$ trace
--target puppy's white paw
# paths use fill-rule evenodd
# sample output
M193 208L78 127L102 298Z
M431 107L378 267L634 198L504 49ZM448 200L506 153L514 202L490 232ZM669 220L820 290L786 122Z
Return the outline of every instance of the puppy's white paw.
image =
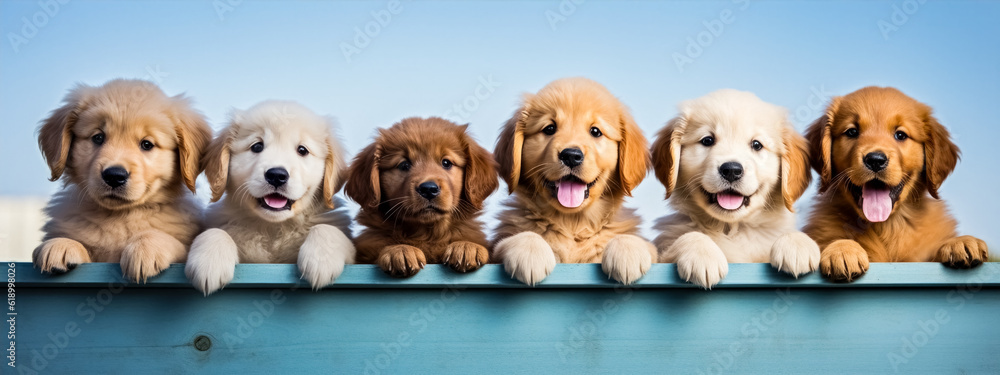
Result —
M555 255L550 246L539 234L532 232L523 232L507 238L497 243L495 247L497 257L501 259L507 273L517 280L532 286L541 281L552 272L556 264Z
M222 288L233 280L236 265L239 263L239 252L237 246L228 233L221 229L213 228L205 231L196 237L192 243L185 267L185 274L195 288L207 296Z
M311 228L304 243L300 248L298 256L298 266L303 278L309 282L313 290L318 290L332 283L343 272L345 265L354 263L356 249L350 239L341 231L333 226L325 224L318 224Z
M632 284L640 278L650 269L656 249L651 243L635 235L618 235L608 242L603 255L602 264L602 269L609 277L626 285Z
M677 255L676 264L679 276L685 280L706 289L710 289L724 278L728 272L728 263L724 254L717 244L708 236L700 232L690 232L679 237L670 247L668 251Z
M802 232L796 231L780 236L772 246L771 251L771 259L770 263L774 268L797 277L814 271L818 268L821 256L819 247L815 241Z

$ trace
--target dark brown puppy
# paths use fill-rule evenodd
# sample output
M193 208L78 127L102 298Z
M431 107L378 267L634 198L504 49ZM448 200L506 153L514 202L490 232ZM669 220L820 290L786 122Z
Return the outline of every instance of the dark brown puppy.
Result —
M468 272L479 268L489 260L486 237L478 220L483 201L498 188L498 178L492 155L473 140L466 132L467 126L461 126L437 117L425 118L407 118L387 129L380 129L376 141L357 154L349 169L345 193L362 206L356 220L366 227L355 240L358 263L376 263L386 272L395 277L413 276L428 263L445 263L458 272Z
M870 262L942 262L951 267L966 268L976 266L987 260L988 252L985 242L972 236L957 236L955 219L948 214L946 204L938 199L938 189L957 164L960 150L951 142L949 132L932 116L930 107L907 96L894 88L867 87L842 97L834 98L825 115L810 126L807 136L811 144L812 166L820 174L821 182L815 208L804 231L822 247L820 268L823 275L838 281L851 281L867 271Z

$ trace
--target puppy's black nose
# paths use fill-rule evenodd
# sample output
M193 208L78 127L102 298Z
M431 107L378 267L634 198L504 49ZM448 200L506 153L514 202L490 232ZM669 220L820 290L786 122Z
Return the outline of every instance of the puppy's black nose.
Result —
M103 180L106 184L112 188L116 188L121 186L125 184L129 177L129 172L122 167L118 166L115 166L104 169L101 174Z
M866 154L863 158L863 162L867 168L873 172L878 172L884 170L888 165L888 158L882 151L877 151Z
M416 188L417 193L426 199L431 200L438 196L440 193L440 188L436 183L432 182L426 182L419 184Z
M722 177L729 182L733 182L742 178L744 170L741 164L737 162L727 162L722 164L719 168L719 172Z
M582 164L584 157L584 153L580 149L576 148L568 148L562 150L559 154L559 160L566 166L571 168L576 167Z
M271 185L275 187L279 187L283 185L288 181L289 175L286 169L279 167L273 168L267 170L264 175L266 181Z

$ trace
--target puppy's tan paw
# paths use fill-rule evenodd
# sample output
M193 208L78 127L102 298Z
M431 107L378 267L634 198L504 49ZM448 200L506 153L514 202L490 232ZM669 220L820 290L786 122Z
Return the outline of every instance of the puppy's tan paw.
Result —
M608 242L602 258L602 270L611 278L626 285L632 284L643 276L650 269L656 249L654 245L642 238L634 235L618 235Z
M532 286L540 282L552 272L556 264L555 255L550 246L539 234L532 232L523 232L507 238L497 243L495 249L498 258L502 260L506 272L519 281Z
M143 283L149 278L157 275L165 269L173 262L182 262L186 259L187 251L186 247L175 238L162 232L150 231L137 236L126 245L122 253L120 263L123 274L127 279Z
M44 272L58 274L67 272L75 268L78 264L92 262L89 254L85 248L80 242L66 238L53 238L44 242L35 249L33 253L33 260L34 266Z
M422 250L413 246L400 244L385 247L378 258L377 263L384 272L394 277L410 277L418 273L426 264L426 259Z
M345 265L354 263L355 247L348 237L336 227L324 224L320 224L311 228L304 243L300 248L297 261L302 278L309 282L313 290L317 290L332 283L343 272Z
M447 246L444 256L444 263L457 272L470 272L478 269L484 264L488 262L489 256L488 250L482 245L467 241L456 241Z
M690 232L679 237L670 247L667 252L677 254L676 265L679 277L705 289L710 289L721 281L728 274L728 262L720 247L708 236L700 232Z
M830 244L822 251L820 263L820 268L822 275L836 282L850 282L862 276L869 269L869 259L867 254L863 247L855 241L851 240L838 240Z
M196 237L192 244L185 267L185 274L194 287L206 296L224 287L234 278L235 267L239 262L239 252L237 246L228 233L221 229L214 228L207 230Z
M945 242L938 252L938 260L948 266L955 268L968 268L975 267L987 261L989 256L987 246L985 242L975 237L966 235L954 238Z
M802 232L795 231L784 235L778 238L772 246L771 251L770 264L775 268L796 277L815 271L818 268L821 255L820 250L815 241Z

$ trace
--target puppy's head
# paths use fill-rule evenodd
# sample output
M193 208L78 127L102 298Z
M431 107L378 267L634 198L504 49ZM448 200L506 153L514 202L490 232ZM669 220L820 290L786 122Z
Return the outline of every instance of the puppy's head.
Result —
M244 111L235 111L229 124L211 144L203 166L213 193L212 202L217 201L225 191L228 199L233 200L266 221L279 222L318 208L321 203L333 209L333 195L343 185L340 178L344 165L342 148L333 133L332 120L318 115L298 103L287 101L264 101Z
M345 189L346 194L361 205L363 209L377 209L382 216L392 221L430 224L452 216L465 215L480 211L484 200L499 186L491 154L477 144L466 132L467 125L461 126L437 117L425 118L407 118L387 129L380 129L375 142L363 149L354 159L349 170L349 182Z
M820 193L835 189L834 193L851 202L858 214L872 222L884 222L896 208L896 203L921 195L925 188L933 197L938 198L938 189L957 164L960 150L951 142L949 132L932 116L930 107L907 96L894 88L866 87L845 96L834 98L823 116L811 125L807 133L813 152L812 165L819 173L821 178Z
M561 212L580 212L606 194L613 196L629 195L645 176L649 165L647 142L626 107L601 85L585 78L570 78L554 81L533 95L526 93L521 106L507 122L498 139L495 154L501 173L511 192L522 189L525 194L540 194L544 200Z
M720 90L697 99L681 103L679 116L671 120L659 134L652 147L655 176L666 186L668 199L673 194L684 204L692 204L716 219L725 222L737 222L757 212L784 204L789 211L811 181L807 144L788 121L786 112L783 108L764 102L751 93L732 90Z
M201 114L192 109L188 99L180 95L168 98L156 85L146 81L117 79L98 87L78 85L65 97L63 106L53 111L40 127L38 133L38 143L50 168L53 181L65 176L68 182L79 186L87 197L107 209L124 209L147 203L162 203L174 196L165 192L164 188L176 188L182 183L194 192L199 162L211 137L211 130Z

